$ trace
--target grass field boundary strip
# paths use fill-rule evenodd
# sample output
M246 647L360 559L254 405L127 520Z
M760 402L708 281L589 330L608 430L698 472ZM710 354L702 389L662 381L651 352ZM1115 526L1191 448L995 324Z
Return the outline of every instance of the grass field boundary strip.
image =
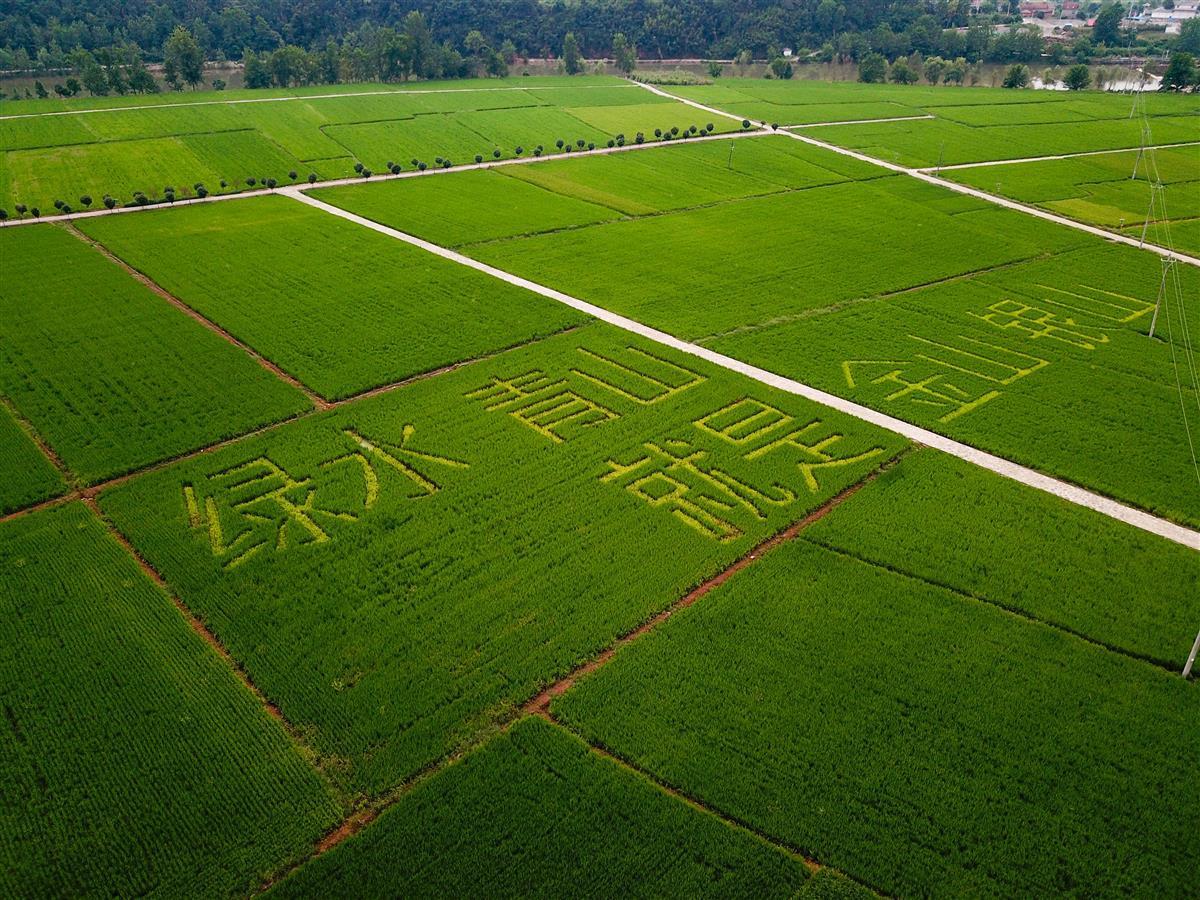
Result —
M948 275L917 284L886 291L876 294L857 297L833 303L738 326L722 331L696 338L697 343L704 344L732 336L758 332L795 322L840 312L846 309L864 304L881 302L934 287L968 280L985 274L1004 271L1034 262L1051 258L1053 254L1040 253L1033 255L993 264L961 273ZM462 246L475 247L488 242Z
M54 506L81 499L91 500L106 490L177 463L220 450L237 443L271 432L283 426L309 417L323 411L315 407L297 415L268 424L185 453L160 460L148 465L80 489L73 489L64 494L0 515L0 524ZM328 408L334 409L396 390L416 382L428 379L532 345L556 336L574 331L584 326L576 324L540 337L536 337L480 356L458 361L426 372L416 374L392 383L371 388L362 392L330 402Z
M7 115L0 115L0 121L111 112L125 112L152 109L181 108L230 105L346 98L382 95L411 95L492 92L519 92L534 89L542 90L563 89L571 90L624 88L634 86L613 83L598 85L571 85L539 86L535 84L506 87L437 88L431 89L414 88L284 96L155 104L151 103L118 107L98 107Z
M130 265L98 241L84 234L72 224L65 227L69 232L104 256L149 290L198 323L248 355L264 369L300 392L319 410L331 408L331 403L295 377L217 324L189 306L146 275Z
M829 127L839 125L875 124L892 122L937 119L934 114L922 114L921 115L899 116L883 118L862 119L833 122L806 123L791 125L781 125L780 128L810 128Z
M813 873L828 868L801 849L781 842L775 837L684 792L605 746L574 730L547 710L542 715L550 723L565 730L587 744L592 752L645 780L670 797L696 810L716 818L729 827L749 834L779 851L800 861ZM874 888L843 872L845 876L877 893Z
M1113 150L1101 150L1083 151L1063 154L1032 157L1013 158L938 166L922 167L915 170L924 173L935 173L949 171L1061 160L1085 157L1139 152L1143 150L1169 150L1200 145L1200 141L1190 141L1173 144L1153 145L1142 148L1137 147L1121 148Z
M66 466L56 452L37 430L33 424L17 409L7 397L0 395L0 405L9 413L20 428L62 477L73 494L77 492L80 480ZM66 495L49 499L38 505L50 505L66 500Z
M216 202L267 196L292 188L307 190L367 184L389 181L531 164L704 142L767 136L774 133L769 129L759 129L697 136L670 142L656 140L611 147L598 147L593 150L583 150L465 164L448 167L430 167L423 171L411 170L393 174L374 174L368 179L358 176L294 185L281 185L275 188L260 188L177 200L172 203L154 203L143 206L122 206L34 218L10 219L0 224L0 229L39 224L67 223L107 215L142 212ZM342 159L347 157L339 156L329 158Z
M592 659L580 665L539 693L521 708L524 713L543 716L555 721L550 712L550 705L553 700L567 691L579 680L607 664L619 650L654 630L678 611L690 606L780 545L796 538L807 528L821 519L915 450L909 446L868 472L863 478L847 487L801 519L761 542L727 567L710 578L634 629L620 636Z
M1174 664L1103 641L1066 625L1043 619L1020 608L908 570L892 564L874 559L849 549L826 542L818 537L806 536L805 540L830 552L905 579L950 593L962 600L994 607L1025 622L1058 631L1105 651L1176 674L1180 668L1178 664Z
M295 745L332 790L332 783L325 775L318 762L319 756L304 740L301 734L253 682L216 636L175 594L161 575L137 550L128 539L102 512L94 496L83 496L82 501L110 535L136 563L141 570L171 602L192 628L230 668L246 690L252 694L267 713L279 722Z
M812 873L825 869L836 872L864 887L870 886L844 872L822 864L800 850L782 843L775 838L684 793L603 746L593 742L556 718L548 709L529 714L522 712L478 741L432 764L409 778L382 797L350 813L341 822L319 839L308 856L271 875L261 883L251 896L260 896L317 857L326 853L371 825L384 812L420 785L445 771L508 731L517 723L534 714L584 742L591 752L643 780L672 799L716 819L729 828L745 833L802 863Z
M1145 242L1037 208L930 174L928 169L906 167L788 130L780 130L781 134L822 149L882 167L952 191L986 201L1002 207L1093 235L1109 241L1144 250L1200 268L1200 258L1189 256L1169 248ZM746 121L741 117L677 96L653 86L635 82L656 94L673 99L714 115Z
M447 248L372 221L309 196L300 187L287 187L279 192L297 200L432 253L569 306L624 330L738 373L770 387L803 397L921 444L934 448L1005 477L1191 548L1200 550L1200 532L1158 517L1110 498L838 396L681 339L611 311L479 261Z

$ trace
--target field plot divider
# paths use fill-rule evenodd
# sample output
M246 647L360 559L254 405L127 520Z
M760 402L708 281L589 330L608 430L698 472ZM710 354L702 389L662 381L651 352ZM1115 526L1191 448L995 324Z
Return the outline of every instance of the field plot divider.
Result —
M183 461L189 460L268 433L323 411L313 407L288 418L267 424L176 456L154 462L140 468L89 486L66 497L54 498L0 517L0 522L46 507L81 497L92 498L109 489ZM330 402L329 409L336 409L399 389L414 383L432 378L536 344L555 336L572 332L584 326L576 324L483 355L466 359L382 385Z
M921 115L899 116L883 118L807 123L803 123L792 125L783 125L779 128L810 128L827 127L843 125L874 124L903 121L930 120L938 118L930 113Z
M255 891L255 896L262 893L316 857L325 853L370 825L385 810L396 803L418 786L456 764L528 716L538 716L582 739L593 752L646 779L674 799L715 817L729 827L746 832L803 862L812 872L825 867L807 855L683 793L578 733L553 715L550 709L551 700L567 691L580 678L598 669L610 660L618 650L649 633L681 609L691 605L775 548L798 537L802 532L918 449L910 446L901 450L799 520L759 543L744 555L640 625L615 639L591 660L577 667L523 704L516 714L501 723L498 729L428 764L374 800L350 812L318 841L308 857L297 861L285 870L274 874Z
M681 339L611 311L479 261L452 250L370 220L307 195L299 187L286 187L279 193L465 266L564 304L624 330L738 373L770 387L803 397L916 442L941 451L1010 479L1193 549L1200 550L1200 533L1068 482L1057 479L1035 470L798 381L777 374Z
M11 416L20 428L29 438L46 459L63 478L72 495L77 494L80 486L80 480L67 467L54 449L33 424L15 406L8 397L0 395L0 404ZM63 501L62 496L41 501L37 506L50 505Z
M208 627L171 589L164 578L140 553L129 540L103 512L94 496L84 495L81 501L103 526L109 534L123 549L184 618L192 629L230 668L239 682L254 696L266 713L279 722L291 740L329 788L334 797L341 797L341 793L324 772L318 762L320 755L305 741L300 732L266 696Z
M1093 235L1112 242L1152 252L1167 258L1172 258L1189 265L1200 267L1200 259L1155 244L1147 243L1074 220L1031 206L929 174L928 169L906 167L788 130L775 132L822 149L878 166L941 187L1012 210ZM651 85L634 82L652 93L678 101L709 113L743 121L745 118L677 96Z
M299 380L219 325L179 299L149 277L126 262L101 243L84 234L73 224L68 224L66 230L114 263L132 277L175 308L248 355L265 370L302 393L317 410L331 409L331 403Z
M596 671L609 662L618 651L657 628L677 612L692 605L777 547L796 538L806 529L826 516L836 508L919 448L910 445L889 458L802 518L762 541L717 574L708 579L632 630L620 636L592 659L580 665L550 685L522 706L522 713L542 716L556 722L550 710L552 701L568 691L580 679Z

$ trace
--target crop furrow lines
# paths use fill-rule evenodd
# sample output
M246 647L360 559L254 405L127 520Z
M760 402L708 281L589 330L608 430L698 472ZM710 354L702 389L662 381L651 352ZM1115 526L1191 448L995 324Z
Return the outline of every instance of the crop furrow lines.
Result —
M692 808L716 818L730 828L747 833L804 864L812 874L823 869L837 871L882 897L887 896L880 889L845 872L823 864L809 851L791 845L739 818L707 803L703 800L686 792L663 780L654 773L641 767L629 759L570 727L546 710L541 715L553 724L567 731L586 743L593 753L648 781L668 796Z
M796 140L845 156L876 165L961 194L978 198L1002 207L1094 235L1118 243L1139 248L1200 268L1200 259L1155 244L1145 243L1032 206L944 179L932 173L941 171L941 167L914 168L883 160L860 151L850 149L788 130L783 129L778 132ZM650 85L637 83L642 87L654 93L686 104L709 113L732 119L744 120L742 117L680 97ZM1188 142L1160 146L1181 146Z
M0 516L0 524L57 506L81 499L83 495L80 490L71 490L66 493L54 497L39 501L31 505L12 510Z
M1000 475L1187 547L1200 548L1200 532L1070 481L954 439L841 396L748 363L652 327L631 318L512 273L443 246L371 220L308 195L299 187L288 187L279 193L370 229L556 301L622 329L748 377L757 382L801 396L924 445L929 446Z
M704 345L732 336L756 332L791 323L842 311L853 306L887 300L926 288L960 281L991 272L1001 271L1035 261L1052 258L1056 253L1046 252L984 267L885 292L839 301L825 306L813 307L801 311L764 320L745 324L720 332L713 333L696 339L696 343Z
M289 96L139 105L119 107L102 107L0 116L0 121L35 118L81 115L110 112L120 112L213 106L228 106L246 104L300 101L309 101L319 99L338 99L354 97L404 95L420 96L424 94L475 93L484 91L507 92L526 92L527 87L485 88L464 88L383 90L319 94L301 94ZM571 86L570 90L591 89L617 89L634 85L607 84ZM537 90L556 90L550 87Z

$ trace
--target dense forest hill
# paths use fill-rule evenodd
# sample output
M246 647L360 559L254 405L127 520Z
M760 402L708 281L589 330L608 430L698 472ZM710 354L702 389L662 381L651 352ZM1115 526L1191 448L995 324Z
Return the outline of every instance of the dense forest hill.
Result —
M927 16L926 26L945 28L967 24L969 0L894 0L774 0L587 0L543 2L533 0L299 0L45 0L6 2L0 21L0 47L23 48L32 55L53 44L66 51L77 46L92 50L132 41L147 52L159 49L177 24L190 28L205 49L238 59L246 47L262 53L286 43L312 49L369 25L396 26L413 10L423 12L435 41L460 43L469 31L478 30L497 45L509 40L524 57L558 52L566 32L575 33L585 54L607 53L614 32L623 32L647 54L666 57L718 55L728 57L745 48L762 55L770 45L797 45L802 34L826 40L843 31L866 32L883 25L898 33Z
M1079 14L1095 17L1095 28L1074 31L1070 39L1045 40L1039 27L1021 25L1010 0L942 0L485 0L31 0L13 0L0 6L0 71L81 75L53 88L60 94L141 92L158 89L144 63L163 61L166 82L175 88L198 85L204 60L242 60L247 87L351 81L503 75L518 57L561 58L568 72L578 71L580 58L610 57L622 71L631 71L639 58L770 59L779 77L791 77L784 48L796 51L795 57L860 62L867 58L937 57L963 66L980 62L1027 63L1046 55L1052 64L1089 61L1099 55L1157 48L1121 27L1124 8L1116 3L1085 2ZM1200 28L1191 28L1173 44L1200 43Z

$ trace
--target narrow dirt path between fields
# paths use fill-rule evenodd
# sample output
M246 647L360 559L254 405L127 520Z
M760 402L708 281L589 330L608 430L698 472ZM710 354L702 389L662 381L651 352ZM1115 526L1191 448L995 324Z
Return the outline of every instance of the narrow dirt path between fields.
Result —
M616 313L466 256L460 253L338 208L307 195L299 187L281 190L284 195L360 225L579 310L617 327L663 345L697 357L771 387L803 397L921 444L929 446L1000 475L1191 548L1200 550L1200 533L1078 486L814 387L724 355L705 347L689 342Z
M202 447L169 457L91 485L0 515L0 524L51 507L82 498L94 498L104 491L136 478L158 471L176 463L196 458L275 430L323 411L314 408ZM512 352L562 334L569 333L586 326L575 324L489 353L452 363L393 382L371 388L330 403L329 408L333 409L394 391L416 382L431 378Z
M255 893L262 893L316 857L324 854L372 823L388 808L398 802L420 784L438 775L513 726L517 722L529 715L541 716L564 730L577 734L555 718L549 710L552 699L568 690L579 678L601 667L621 648L647 634L680 609L691 605L778 546L797 537L803 530L825 516L912 452L913 448L906 448L796 522L759 544L743 556L635 629L616 638L591 661L577 668L525 703L495 730L419 770L381 797L353 811L316 842L309 856L265 881ZM578 734L595 752L626 769L636 771L670 796L719 819L728 826L749 833L800 860L813 872L822 867L818 862L750 826L682 793Z
M1200 259L1154 244L1148 243L1081 222L930 174L931 169L907 167L788 130L782 130L777 133L822 149L878 166L962 194L974 197L1002 207L1093 235L1109 241L1144 250L1200 268ZM645 89L660 96L670 98L711 114L744 122L743 117L680 97L651 85L635 82Z
M315 759L316 753L304 743L297 730L285 718L275 704L271 702L251 680L246 672L230 654L221 642L195 614L175 595L159 572L142 556L125 536L103 513L94 497L85 495L82 501L112 537L138 565L143 572L168 598L193 629L235 673L244 686L254 695L266 712L281 723L292 739Z
M302 393L319 410L331 408L330 402L222 327L176 297L145 274L131 266L100 242L84 234L73 223L66 226L67 231L100 253L158 296L205 328L241 350L259 364L262 368Z
M522 713L549 716L552 700L570 689L577 681L606 665L620 649L651 632L677 612L693 604L778 546L794 539L804 530L824 517L913 451L909 448L889 459L862 478L827 501L802 519L759 544L728 567L704 582L641 625L621 636L595 657L559 679L522 706Z
M6 410L18 426L33 443L63 479L67 486L73 490L78 488L79 481L74 473L70 471L50 444L37 429L30 420L23 415L7 397L0 395L0 406ZM53 498L49 501L42 501L46 503L61 501L61 498Z

